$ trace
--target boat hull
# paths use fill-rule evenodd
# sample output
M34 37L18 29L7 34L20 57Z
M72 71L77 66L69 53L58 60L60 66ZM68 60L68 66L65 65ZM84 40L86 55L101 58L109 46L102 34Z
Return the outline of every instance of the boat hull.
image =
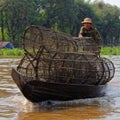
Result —
M44 82L39 80L35 80L31 77L28 77L21 74L14 68L12 68L12 77L15 82L23 94L29 101L34 102L39 102L49 100L56 100L63 101L77 99L89 98L100 97L105 95L106 88L106 84L104 85L93 85L77 84L59 83L48 82Z

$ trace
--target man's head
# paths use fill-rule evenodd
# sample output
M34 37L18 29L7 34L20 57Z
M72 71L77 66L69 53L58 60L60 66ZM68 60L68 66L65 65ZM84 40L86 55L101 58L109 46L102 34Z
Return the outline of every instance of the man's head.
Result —
M85 18L81 23L85 24L86 23L92 24L92 20L89 18Z
M81 22L83 23L85 28L89 30L92 25L92 20L90 18L86 18Z

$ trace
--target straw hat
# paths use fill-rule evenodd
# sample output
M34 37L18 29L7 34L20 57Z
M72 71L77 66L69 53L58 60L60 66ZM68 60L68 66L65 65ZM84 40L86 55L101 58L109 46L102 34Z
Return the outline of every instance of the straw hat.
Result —
M90 18L86 18L80 23L84 23L82 24L87 23L91 23L92 25L92 20Z

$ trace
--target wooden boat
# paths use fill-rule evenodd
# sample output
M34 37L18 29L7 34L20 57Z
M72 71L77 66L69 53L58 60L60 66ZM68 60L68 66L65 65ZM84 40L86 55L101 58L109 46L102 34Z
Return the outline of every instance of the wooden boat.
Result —
M105 94L106 88L106 84L104 85L94 85L76 84L59 83L51 82L47 82L36 80L32 79L34 78L29 78L25 76L24 76L18 72L14 67L12 70L12 75L13 79L23 94L29 101L34 102L39 102L49 100L59 100L63 101L76 99L85 98L90 98L104 96ZM27 81L26 83L26 79L29 79L28 83Z
M12 68L12 77L16 84L23 94L29 101L34 102L39 102L49 100L61 100L61 101L77 99L86 98L90 98L104 96L105 94L107 83L114 77L115 69L113 63L109 59L100 57L98 48L94 42L91 43L91 38L86 38L82 42L83 44L81 45L81 41L74 39L71 36L64 33L57 32L50 29L39 26L30 26L24 31L23 42L23 47L25 52L25 56L21 60L17 68ZM86 42L87 44L87 52L84 48Z

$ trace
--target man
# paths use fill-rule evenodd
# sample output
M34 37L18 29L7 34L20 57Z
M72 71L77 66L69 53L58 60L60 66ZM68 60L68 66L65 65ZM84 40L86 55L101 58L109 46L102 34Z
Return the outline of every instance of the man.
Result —
M95 46L90 45L93 47L87 46L83 49L86 51L94 52L95 53L99 53L100 51L100 47L101 37L99 33L96 28L93 27L93 23L91 19L89 18L85 18L82 22L83 25L80 30L78 38L79 36L80 39L84 39L86 37L90 37L92 41L92 44L97 45Z

